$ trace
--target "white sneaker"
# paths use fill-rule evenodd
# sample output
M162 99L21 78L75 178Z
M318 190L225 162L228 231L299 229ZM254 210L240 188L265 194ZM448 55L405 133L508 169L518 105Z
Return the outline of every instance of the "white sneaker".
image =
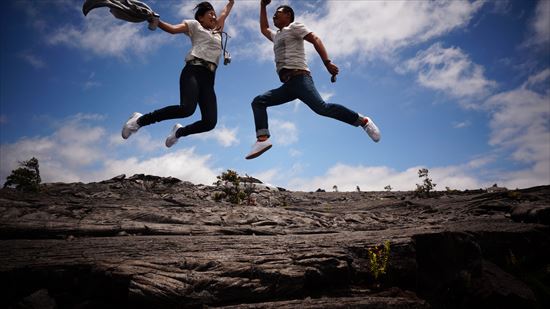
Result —
M142 115L141 113L135 112L134 112L124 125L122 131L122 135L123 139L127 139L130 135L136 132L137 132L140 127L137 121Z
M264 140L266 141L258 141L253 145L251 150L249 154L244 158L248 160L253 159L259 156L268 150L272 147L272 143L268 140Z
M367 119L367 123L363 125L362 126L362 127L371 138L374 142L379 142L379 141L381 137L380 131L379 129L372 120L368 117L363 117Z
M178 129L183 127L181 124L177 123L172 129L171 133L169 135L166 139L165 143L166 147L170 148L171 147L178 142L178 138L176 135L176 131L177 133Z

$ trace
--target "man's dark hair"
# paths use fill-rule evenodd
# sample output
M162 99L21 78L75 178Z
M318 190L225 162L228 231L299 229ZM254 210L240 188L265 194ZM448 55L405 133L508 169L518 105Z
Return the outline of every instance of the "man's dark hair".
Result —
M198 4L196 6L193 10L196 10L195 15L195 19L197 20L207 12L211 10L214 10L213 6L208 2L205 1Z
M294 12L292 8L290 6L286 5L282 5L278 7L277 10L282 9L283 9L283 12L291 14L290 15L290 21L293 22L294 22Z

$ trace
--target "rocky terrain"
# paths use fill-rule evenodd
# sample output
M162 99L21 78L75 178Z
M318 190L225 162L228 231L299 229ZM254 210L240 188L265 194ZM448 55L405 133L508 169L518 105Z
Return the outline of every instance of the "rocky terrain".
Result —
M0 308L397 308L550 308L550 185L521 190L489 190L436 192L427 197L418 197L412 192L292 192L256 185L250 189L244 202L239 205L231 203L221 187L198 185L176 179L142 175L120 176L98 183L62 183L42 184L38 193L20 192L13 189L0 189Z

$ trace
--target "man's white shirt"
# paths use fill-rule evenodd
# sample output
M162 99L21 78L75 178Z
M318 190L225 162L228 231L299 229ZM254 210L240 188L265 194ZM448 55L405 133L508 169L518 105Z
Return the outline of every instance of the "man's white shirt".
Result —
M303 24L298 22L294 22L278 31L269 29L270 36L274 44L274 48L276 68L277 72L284 68L289 69L297 69L310 71L307 64L304 46L304 37L312 32Z

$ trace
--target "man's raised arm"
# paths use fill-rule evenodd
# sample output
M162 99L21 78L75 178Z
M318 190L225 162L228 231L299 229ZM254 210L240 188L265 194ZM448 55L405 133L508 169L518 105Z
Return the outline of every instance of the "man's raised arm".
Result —
M261 32L265 37L271 41L272 41L270 29L269 31L269 25L267 17L266 7L270 4L271 0L261 0L260 11L260 24Z

